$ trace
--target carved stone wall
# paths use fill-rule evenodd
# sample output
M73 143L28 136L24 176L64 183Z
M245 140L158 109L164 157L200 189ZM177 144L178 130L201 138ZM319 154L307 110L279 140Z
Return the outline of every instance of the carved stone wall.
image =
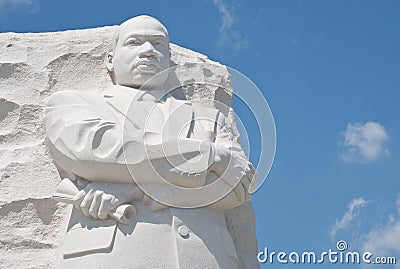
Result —
M4 33L0 34L0 251L0 268L54 268L55 250L59 244L68 207L56 202L50 198L60 180L58 173L49 156L45 143L45 130L43 122L43 107L51 93L63 90L77 90L102 89L112 83L105 69L104 62L107 52L111 50L112 38L115 26L92 29L48 33L30 34ZM225 87L190 87L186 89L187 98L192 96L208 99L215 99L228 106L232 104L232 90L227 69L222 65L209 59L202 54L171 44L172 60L180 66L177 70L177 75L180 82L189 83L195 78L200 78L211 83L217 83ZM236 245L242 268L259 268L256 257L257 251L257 242L255 232L255 215L250 203L246 203L242 206L226 212L226 221ZM231 118L231 132L237 134L233 119ZM194 68L193 63L204 63L199 67Z

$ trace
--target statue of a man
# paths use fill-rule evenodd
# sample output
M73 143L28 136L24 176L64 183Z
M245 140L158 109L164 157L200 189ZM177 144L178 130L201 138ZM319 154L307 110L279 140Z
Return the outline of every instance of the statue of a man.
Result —
M102 91L63 91L55 93L49 99L46 112L47 140L52 155L63 179L59 189L72 197L70 201L74 206L57 264L61 268L238 268L238 256L224 219L224 210L238 206L249 199L249 184L255 173L240 146L232 140L225 127L225 116L216 109L200 108L187 100L178 100L170 95L165 95L165 85L170 65L169 37L166 28L157 20L148 16L137 16L121 24L116 34L113 51L107 57L107 67L115 84ZM207 200L214 188L221 194L219 199ZM202 123L196 118L197 114L205 115L208 120ZM201 190L200 195L187 190Z

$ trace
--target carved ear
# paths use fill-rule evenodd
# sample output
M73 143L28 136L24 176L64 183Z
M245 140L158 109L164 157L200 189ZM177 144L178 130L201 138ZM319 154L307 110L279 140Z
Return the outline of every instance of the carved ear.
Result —
M114 55L113 52L109 52L111 53L108 53L106 61L106 65L108 72L112 73L114 72L113 59Z
M114 72L113 59L114 55L113 52L109 52L106 59L106 67L109 75L111 79L113 84L116 85L115 75Z

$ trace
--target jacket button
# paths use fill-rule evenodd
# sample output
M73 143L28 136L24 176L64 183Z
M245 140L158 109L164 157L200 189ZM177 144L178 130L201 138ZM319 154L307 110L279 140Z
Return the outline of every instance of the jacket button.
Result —
M178 232L182 238L186 238L185 239L189 237L189 231L188 227L184 226L181 226L178 228Z

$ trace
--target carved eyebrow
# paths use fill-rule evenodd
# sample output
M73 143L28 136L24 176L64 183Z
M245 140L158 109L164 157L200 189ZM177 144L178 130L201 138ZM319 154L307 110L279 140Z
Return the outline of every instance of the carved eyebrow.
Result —
M155 38L159 38L166 39L168 38L164 35L157 34L153 34L152 37Z

